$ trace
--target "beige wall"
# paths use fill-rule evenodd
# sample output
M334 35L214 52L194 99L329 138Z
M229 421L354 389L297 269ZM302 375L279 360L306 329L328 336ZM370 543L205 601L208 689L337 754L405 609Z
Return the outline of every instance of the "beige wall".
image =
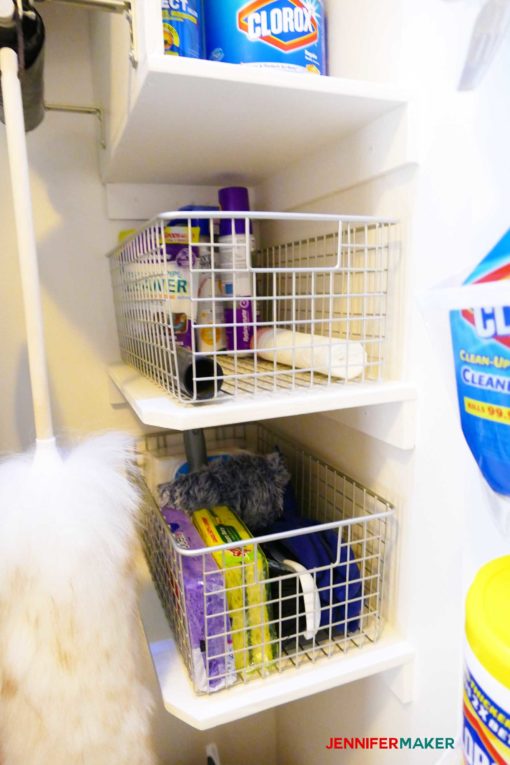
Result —
M55 425L59 436L82 435L110 427L140 431L140 424L127 408L113 410L109 403L106 364L119 358L106 253L114 244L118 230L128 225L106 220L104 190L99 181L97 162L98 123L93 116L47 113L43 124L28 137L31 176ZM18 266L4 129L0 127L0 347L0 453L8 454L33 444L34 436ZM213 740L219 745L223 765L274 764L275 741L274 714L270 712L202 734L169 716L159 703L153 725L162 765L205 765L205 745ZM93 104L88 38L88 12L49 4L43 8L48 34L45 77L46 101L86 105ZM147 679L154 684L153 670L147 657Z

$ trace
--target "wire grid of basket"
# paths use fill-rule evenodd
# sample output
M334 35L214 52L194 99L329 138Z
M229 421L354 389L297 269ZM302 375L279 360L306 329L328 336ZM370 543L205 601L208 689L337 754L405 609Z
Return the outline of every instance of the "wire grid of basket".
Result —
M262 213L242 213L246 231L253 226L257 245L252 251L249 237L234 234L233 243L221 243L215 235L215 221L226 213L196 212L192 215L209 221L209 234L196 241L196 218L183 218L184 213L163 213L110 253L113 292L122 358L183 403L287 390L300 390L320 386L382 380L383 370L389 270L395 248L395 223L387 220L321 215ZM181 231L181 269L169 262L168 230ZM184 358L180 346L188 348Z
M262 426L221 427L210 433L209 447L233 439L262 453L270 453L277 445L286 457L301 515L321 524L313 528L226 544L219 547L190 550L179 546L153 501L146 504L143 532L145 552L158 593L196 691L200 693L210 692L361 648L379 638L383 622L383 607L390 524L395 509L388 502L306 451ZM270 545L293 537L314 544L327 533L332 554L326 563L308 569L304 576L295 570L274 570ZM198 587L198 601L189 598L190 570L201 583ZM239 557L233 581L227 559L229 550ZM199 646L190 623L199 618L203 633ZM147 439L146 449L155 448L165 438L160 435ZM259 550L264 550L272 563L269 570L258 556ZM218 565L212 564L211 549Z

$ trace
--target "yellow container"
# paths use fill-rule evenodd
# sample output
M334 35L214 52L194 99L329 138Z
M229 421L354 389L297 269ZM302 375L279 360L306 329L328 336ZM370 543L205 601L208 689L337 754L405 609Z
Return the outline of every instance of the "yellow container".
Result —
M484 566L478 573L469 591L466 604L466 656L464 696L463 756L465 765L508 765L510 761L510 555L494 560Z

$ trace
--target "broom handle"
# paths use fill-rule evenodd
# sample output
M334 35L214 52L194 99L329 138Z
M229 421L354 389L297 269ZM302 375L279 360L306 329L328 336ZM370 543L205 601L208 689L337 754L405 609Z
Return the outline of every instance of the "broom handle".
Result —
M54 438L45 350L41 300L33 219L21 89L18 73L18 59L16 53L8 48L0 48L0 68L8 152L15 217L27 339L28 356L36 436L37 440L45 440Z

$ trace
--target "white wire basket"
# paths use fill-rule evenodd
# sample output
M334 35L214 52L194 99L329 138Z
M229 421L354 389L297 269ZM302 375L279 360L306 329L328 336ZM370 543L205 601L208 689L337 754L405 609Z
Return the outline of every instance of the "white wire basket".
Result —
M110 252L113 291L122 359L147 376L184 404L323 386L380 381L383 377L389 269L395 248L395 222L381 219L324 215L269 213L226 213L193 211L161 214ZM218 220L230 225L230 237L217 237Z
M190 550L170 529L155 501L146 502L142 536L149 567L162 604L197 694L209 693L354 651L378 640L382 631L387 567L393 524L394 506L316 457L261 425L223 427L206 431L209 450L235 444L265 454L279 448L285 456L304 526L295 530ZM329 550L327 560L315 560L315 565L296 566L295 545ZM145 452L154 452L174 443L172 434L146 436Z

